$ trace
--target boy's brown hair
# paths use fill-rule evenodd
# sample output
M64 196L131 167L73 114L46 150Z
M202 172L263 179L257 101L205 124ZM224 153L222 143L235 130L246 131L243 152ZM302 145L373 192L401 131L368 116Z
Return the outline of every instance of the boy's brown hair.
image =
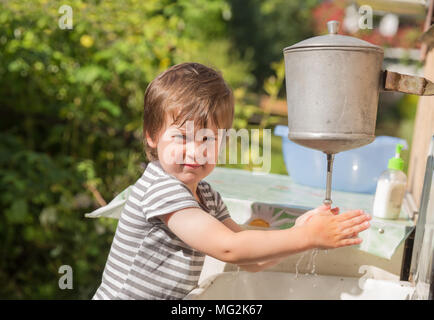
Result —
M146 139L147 133L153 140L163 127L167 116L171 116L175 125L182 126L187 120L193 120L196 128L206 128L209 120L219 129L231 129L234 115L234 99L232 91L222 77L220 72L198 63L182 63L171 67L161 74L150 83L145 92L144 100L143 138L146 155L149 161L158 160L157 150L148 145Z

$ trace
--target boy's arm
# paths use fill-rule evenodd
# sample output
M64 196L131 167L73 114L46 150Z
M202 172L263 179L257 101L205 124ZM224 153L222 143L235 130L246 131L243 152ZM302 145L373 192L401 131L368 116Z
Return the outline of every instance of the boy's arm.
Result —
M302 228L293 228L285 230L273 230L269 231L255 230L247 230L235 232L224 224L201 209L197 208L187 208L159 217L169 228L174 234L191 247L215 258L219 260L235 264L252 264L282 257L309 249L310 245L308 237L304 236Z
M307 212L301 216L296 220L295 226L301 225L305 223L315 214L326 211L330 210L331 213L335 215L339 214L339 207L333 208L329 205L323 205L319 207L314 209ZM283 258L261 262L254 264L242 265L238 266L243 270L251 272L258 272L267 269L276 265L285 259ZM228 219L222 222L234 231L236 231L231 225L236 224L233 220L228 224L225 223ZM242 229L237 225L238 228Z
M278 264L279 263L284 259L282 258L279 259L269 260L261 262L250 264L240 264L238 265L242 270L250 272L258 272L266 269ZM244 229L232 219L228 218L223 221L223 224L233 231L236 232L244 231Z
M348 212L338 216L331 215L316 215L310 219L309 223L288 229L282 230L247 230L235 232L219 221L199 208L187 208L160 217L173 233L190 246L195 249L211 256L219 260L235 264L251 264L285 257L289 255L317 247L334 248L349 245L359 244L362 239L350 237L368 228L368 224L362 224L368 217L358 210Z

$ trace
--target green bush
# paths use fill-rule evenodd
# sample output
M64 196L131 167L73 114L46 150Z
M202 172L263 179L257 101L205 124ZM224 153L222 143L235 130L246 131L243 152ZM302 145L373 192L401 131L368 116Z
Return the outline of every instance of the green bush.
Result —
M67 1L73 10L73 30L61 30L58 25L60 4L41 0L25 2L1 2L0 7L0 124L2 132L0 139L0 182L2 214L0 218L0 299L34 299L89 299L99 284L116 224L113 220L93 220L84 218L84 214L98 207L94 194L98 193L108 201L138 178L142 170L139 163L146 161L141 142L143 93L149 82L169 66L184 61L196 61L211 65L222 71L229 84L234 87L248 86L253 80L250 71L249 61L240 59L230 42L225 40L226 30L225 16L230 8L224 0L168 1L153 0L141 1ZM74 290L60 290L57 283L61 276L58 272L60 265L69 265L73 268Z

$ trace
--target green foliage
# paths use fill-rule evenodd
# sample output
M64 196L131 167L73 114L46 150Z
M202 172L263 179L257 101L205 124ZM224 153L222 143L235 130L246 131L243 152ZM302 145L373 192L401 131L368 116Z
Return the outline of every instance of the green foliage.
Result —
M184 61L198 61L218 68L232 87L249 86L253 81L248 60L242 59L227 38L226 20L230 14L230 8L224 0L172 1L168 0L126 1L67 1L73 10L73 30L61 30L58 25L60 3L39 0L26 2L2 2L0 10L0 125L2 132L0 139L0 185L2 214L0 218L0 298L35 299L90 298L99 284L116 225L114 221L85 219L84 214L98 207L94 194L95 190L108 201L138 178L142 171L140 163L146 161L141 142L143 93L150 81L169 66ZM73 268L74 290L59 290L58 283L60 276L58 270L61 265L69 265Z
M235 114L233 126L236 129L259 129L259 157L264 157L264 130L272 130L276 124L287 123L287 117L277 116L272 116L270 110L264 110L248 100L250 100L249 94L245 88L237 88L234 92L236 102L235 109ZM285 70L284 60L270 64L274 74L267 78L264 83L264 90L269 96L272 101L276 101L279 92L284 82ZM253 159L254 156L251 149L243 155L237 152L237 164L231 164L229 157L229 146L227 143L226 156L226 161L224 167L234 168L252 171L260 169L263 164L257 161L261 159ZM271 164L270 173L288 174L283 160L282 151L282 144L281 137L275 136L271 133ZM247 121L255 115L261 117L259 125L252 124ZM241 141L237 139L237 150L243 150ZM249 133L249 144L253 138L251 130ZM242 158L248 159L248 163L243 163ZM253 163L259 164L261 165L253 165ZM266 170L269 168L262 168Z
M274 71L269 67L273 62L280 61L283 57L283 49L289 46L314 35L311 11L320 1L316 0L229 0L232 10L232 19L228 21L230 34L246 59L253 59L253 71L256 81L254 86L255 90L262 90L262 86L265 79L272 75Z
M2 135L0 139L0 188L3 213L0 217L0 252L1 256L0 277L1 289L0 294L1 298L39 298L43 299L78 298L86 298L95 288L96 283L93 279L99 275L100 271L98 265L104 264L104 251L111 241L110 232L96 232L102 227L99 221L84 221L82 214L84 208L89 208L92 203L91 199L84 191L80 183L86 179L78 173L71 158L59 156L54 159L47 154L26 150L22 141L11 135ZM58 289L57 282L59 277L58 268L65 264L73 266L76 291L71 292Z
M271 67L275 74L267 78L264 83L264 90L270 98L271 103L275 103L282 88L284 84L285 74L285 63L283 58L278 62L272 62ZM265 110L265 113L261 121L260 127L267 127L271 124L274 124L274 118L271 117L271 110ZM279 119L276 120L279 121Z

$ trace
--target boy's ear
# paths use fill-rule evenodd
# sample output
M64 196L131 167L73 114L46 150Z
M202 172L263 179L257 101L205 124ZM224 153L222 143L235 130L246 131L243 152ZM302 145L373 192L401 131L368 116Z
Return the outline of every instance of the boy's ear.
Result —
M156 142L152 139L151 138L149 134L147 132L146 135L146 140L148 145L152 148L156 148L157 146Z

